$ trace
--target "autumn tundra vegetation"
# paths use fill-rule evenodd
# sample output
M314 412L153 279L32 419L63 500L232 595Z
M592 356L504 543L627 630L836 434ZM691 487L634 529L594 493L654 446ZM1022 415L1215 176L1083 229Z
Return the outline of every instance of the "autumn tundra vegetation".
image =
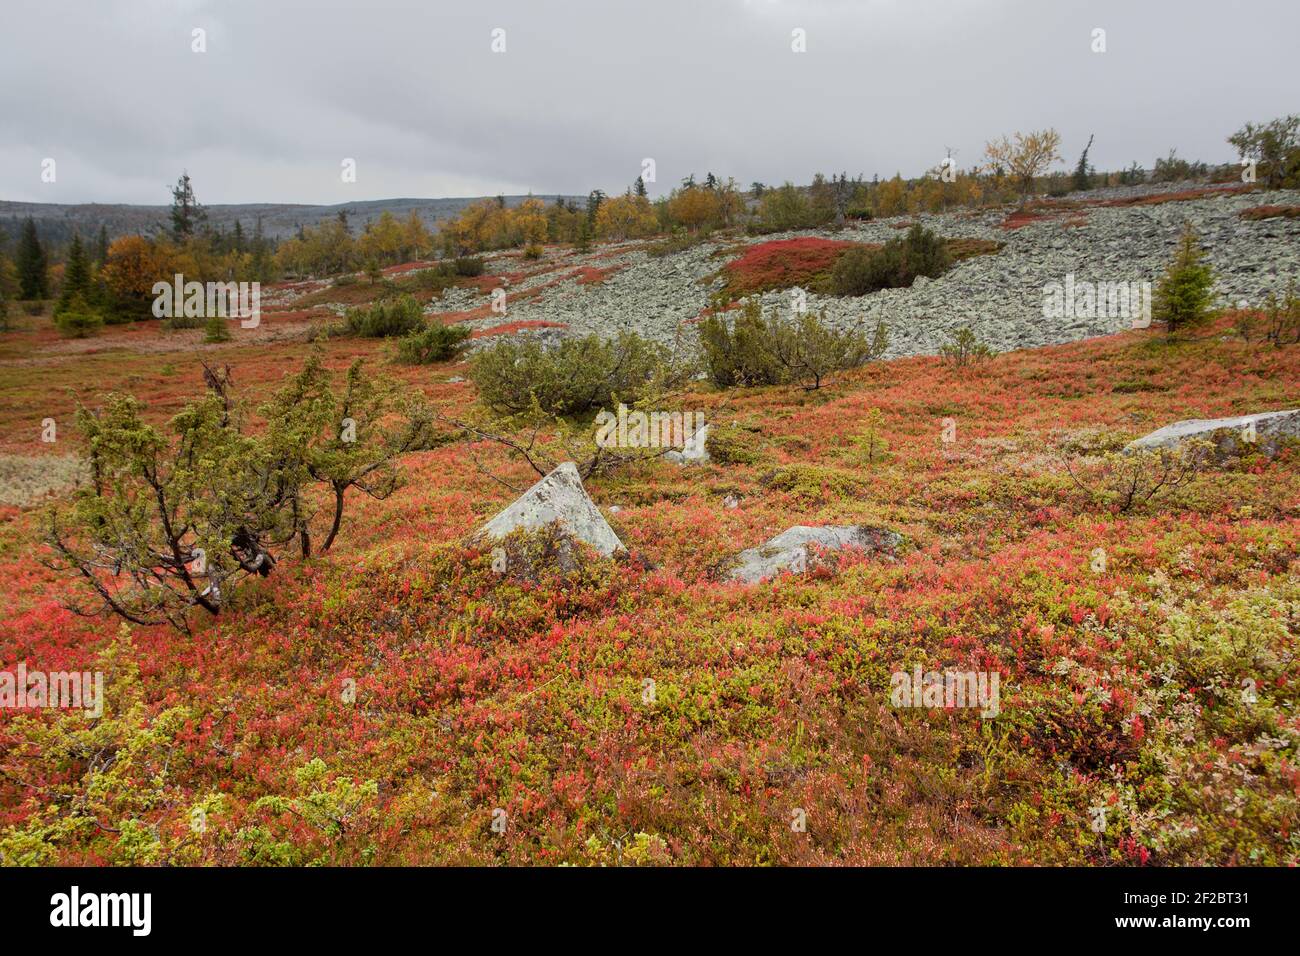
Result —
M1184 180L1159 201L1242 183L1240 165L1212 168L1166 156L1150 171L1095 172L1084 152L1072 173L1058 172L1060 136L1052 129L992 140L980 166L903 180L818 176L806 187L691 178L652 201L645 181L586 203L478 201L436 228L384 214L358 231L346 216L275 242L254 225L229 233L208 228L187 175L176 184L167 233L73 240L52 251L29 220L0 265L0 563L8 583L0 625L0 664L104 674L104 712L0 707L0 856L9 864L1300 864L1296 630L1300 615L1297 441L1236 435L1133 449L1132 440L1174 421L1295 408L1300 390L1300 297L1285 283L1260 302L1221 302L1203 236L1186 228L1155 287L1151 325L1069 344L997 354L970 328L958 328L931 352L887 360L890 326L840 327L813 310L767 308L764 293L867 299L935 281L1001 246L905 221L880 244L792 233L947 210L1005 209L1009 230L1081 190ZM700 252L717 251L716 291L673 344L625 328L612 335L572 335L477 304L509 279L578 291L608 279L600 254L629 247L649 259ZM625 550L607 558L549 527L511 536L509 567L475 531L539 480L569 461ZM266 283L262 325L253 331L207 317L153 318L153 285L173 276ZM682 464L658 448L610 448L595 437L598 414L618 408L700 412L709 424L703 460ZM807 565L753 585L730 578L738 552L801 526L889 528L872 546L813 553ZM891 682L914 671L998 674L998 712L891 703ZM1297 119L1245 127L1230 140L1270 189L1300 189Z

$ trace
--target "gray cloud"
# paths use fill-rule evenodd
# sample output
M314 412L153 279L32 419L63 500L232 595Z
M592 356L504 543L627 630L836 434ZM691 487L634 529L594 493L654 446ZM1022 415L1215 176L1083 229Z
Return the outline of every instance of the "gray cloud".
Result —
M645 156L658 163L657 195L690 172L733 175L741 182L808 181L814 171L917 175L954 146L960 166L977 161L987 138L1013 130L1056 126L1070 161L1095 132L1094 163L1104 169L1151 161L1175 145L1182 156L1215 162L1233 158L1224 138L1248 119L1263 120L1300 108L1291 47L1300 31L1300 5L1284 0L1255 3L1246 12L1209 2L1035 2L1031 0L787 0L573 0L321 2L317 0L47 0L6 10L0 46L0 198L32 201L166 202L166 186L187 167L204 202L332 202L405 196L620 191L636 177ZM343 157L357 159L358 181L344 185L338 175ZM57 183L41 183L40 162L47 156L58 161ZM191 53L191 29L207 30L207 53ZM1107 53L1090 52L1094 27L1107 30ZM807 31L807 53L790 52L793 28ZM491 53L491 30L505 28L507 52Z

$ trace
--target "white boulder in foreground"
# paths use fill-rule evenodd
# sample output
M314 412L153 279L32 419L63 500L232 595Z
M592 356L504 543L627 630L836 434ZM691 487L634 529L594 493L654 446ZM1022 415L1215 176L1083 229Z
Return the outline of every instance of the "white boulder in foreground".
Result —
M665 453L663 457L668 460L681 464L694 463L706 463L710 460L706 445L709 425L705 423L683 442L683 448L679 451L675 450Z
M1128 444L1124 450L1129 453L1147 450L1173 448L1185 440L1202 439L1214 443L1220 452L1229 453L1257 442L1265 453L1271 455L1276 452L1278 439L1286 437L1300 437L1300 409L1295 409L1208 420L1194 419L1177 422L1163 427Z
M811 550L837 551L847 547L856 547L868 552L891 551L902 542L901 536L886 529L862 525L847 526L795 526L778 535L762 545L742 551L738 556L739 563L727 573L726 580L756 583L772 577L783 571L802 574L807 568Z
M627 550L586 492L574 462L564 462L540 480L519 498L489 521L474 537L478 538L501 539L520 529L534 531L556 523L570 539L584 542L605 557Z

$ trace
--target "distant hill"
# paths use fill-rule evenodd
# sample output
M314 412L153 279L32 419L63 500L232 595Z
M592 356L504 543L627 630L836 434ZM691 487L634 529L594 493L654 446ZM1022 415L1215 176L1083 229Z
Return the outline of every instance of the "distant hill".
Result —
M210 225L229 233L237 220L250 236L260 216L264 233L269 238L286 238L294 234L299 226L312 226L336 216L340 210L346 210L354 230L358 231L386 211L404 219L413 209L431 230L442 220L453 216L466 206L487 197L459 198L402 198L324 205L276 203L205 205ZM111 239L128 234L147 234L170 226L169 205L27 203L0 200L0 227L14 242L23 222L29 215L35 220L41 240L58 246L69 240L75 229L85 238L93 239L104 225ZM504 197L508 207L518 206L527 196L514 195ZM548 204L555 201L555 195L537 196ZM564 196L584 204L587 197Z

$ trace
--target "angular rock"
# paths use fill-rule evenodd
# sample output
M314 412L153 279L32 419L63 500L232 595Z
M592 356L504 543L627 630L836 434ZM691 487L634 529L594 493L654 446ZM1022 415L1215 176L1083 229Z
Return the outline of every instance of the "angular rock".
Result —
M571 539L584 542L605 557L627 550L586 492L574 462L564 462L539 481L513 503L496 515L475 534L474 538L500 539L519 529L534 531L555 523Z
M802 573L807 569L810 557L816 550L837 551L847 547L856 547L868 552L891 551L902 542L902 536L883 528L861 525L847 526L795 526L778 535L762 545L742 551L737 557L739 563L728 572L726 580L756 583L772 577L783 571Z
M1253 423L1253 441L1268 455L1276 454L1279 438L1300 438L1300 409L1294 409L1207 420L1196 419L1180 421L1163 427L1128 444L1125 448L1125 453L1175 447L1185 440L1200 439L1212 442L1220 453L1230 454L1251 443L1250 430Z
M706 446L709 424L704 424L686 439L681 450L668 451L663 457L668 460L681 464L694 463L707 463L710 459Z

